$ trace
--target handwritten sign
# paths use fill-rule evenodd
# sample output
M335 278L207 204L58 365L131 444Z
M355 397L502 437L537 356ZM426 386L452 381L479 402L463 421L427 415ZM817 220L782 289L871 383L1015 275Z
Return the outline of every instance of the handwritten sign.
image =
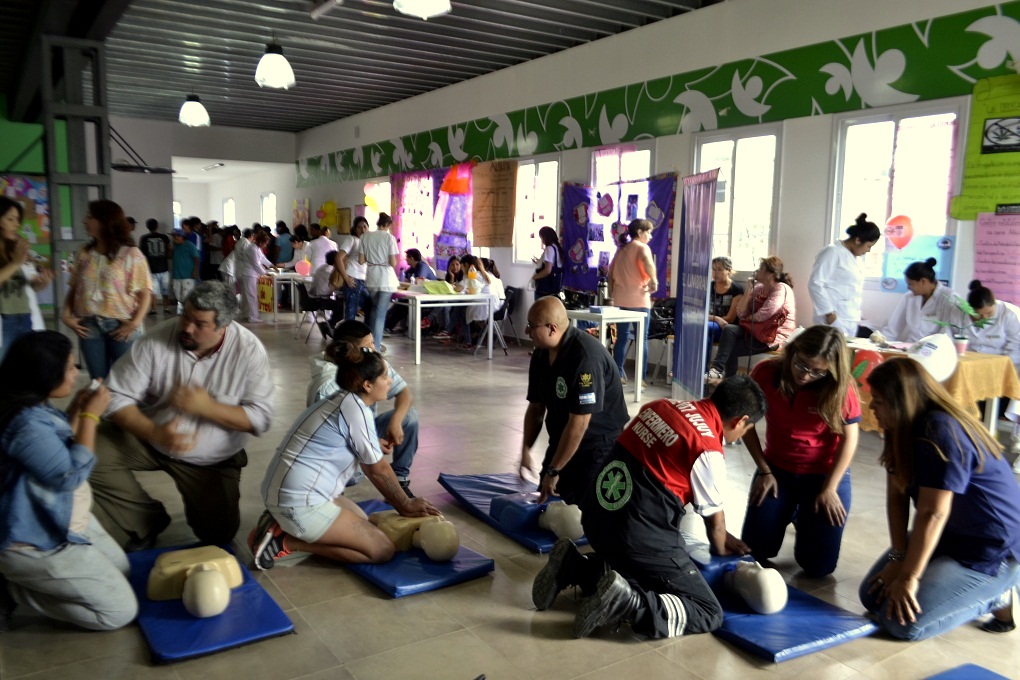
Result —
M518 163L512 160L480 163L472 169L472 214L473 246L508 247L513 245L513 232L516 203L516 183Z
M1020 215L998 215L983 213L978 215L975 232L975 247L974 264L975 278L979 279L984 286L992 290L997 300L1003 300L1016 304L1020 303Z
M259 312L273 312L274 298L275 281L272 277L266 276L258 277L257 289Z
M955 250L955 237L923 235L914 237L902 248L897 248L887 239L886 248L883 258L883 276L880 283L882 292L902 294L908 291L904 274L907 267L914 262L923 262L929 258L936 258L935 273L936 279L947 285L952 285L952 273Z

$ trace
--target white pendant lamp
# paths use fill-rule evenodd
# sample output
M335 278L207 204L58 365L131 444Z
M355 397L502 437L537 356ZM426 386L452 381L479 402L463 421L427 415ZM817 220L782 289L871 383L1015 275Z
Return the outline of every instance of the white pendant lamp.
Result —
M394 0L393 5L395 10L403 14L420 18L424 20L449 13L452 9L450 0Z
M211 121L208 113L197 95L189 94L186 99L180 110L179 117L179 122L190 127L194 127L209 126Z
M255 75L255 79L259 86L277 89L288 89L296 84L295 74L287 59L283 55L283 51L281 46L274 41L266 45L266 50L257 67Z

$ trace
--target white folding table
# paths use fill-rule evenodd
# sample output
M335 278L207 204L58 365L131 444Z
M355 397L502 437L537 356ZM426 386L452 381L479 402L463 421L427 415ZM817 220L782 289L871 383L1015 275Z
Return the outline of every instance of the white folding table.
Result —
M637 323L637 330L635 364L635 402L640 402L642 391L642 380L638 378L646 350L644 329L647 322L647 314L644 312L624 310L617 308L607 308L600 312L594 312L583 310L567 310L567 315L572 325L576 326L578 320L592 321L599 324L599 338L602 344L606 344L607 325L611 323Z

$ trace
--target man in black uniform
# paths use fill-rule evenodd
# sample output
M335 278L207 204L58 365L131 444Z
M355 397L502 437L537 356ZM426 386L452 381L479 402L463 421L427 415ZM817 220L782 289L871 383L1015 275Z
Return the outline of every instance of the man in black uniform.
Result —
M146 227L149 233L142 236L139 242L139 248L146 258L148 263L154 286L154 292L162 301L162 312L166 313L168 297L171 291L170 284L169 261L171 250L171 242L169 237L164 234L159 233L159 222L152 217L146 220ZM149 313L156 313L156 304L152 303Z
M544 417L549 440L540 476L541 503L554 493L568 503L577 504L629 419L618 372L612 357L598 340L570 325L565 308L558 297L550 296L536 301L529 310L527 331L536 347L531 360L527 396L529 403L524 420L524 435L520 471L533 470L530 451L540 433Z
M735 441L765 413L765 398L757 384L744 376L725 379L710 398L696 402L661 399L647 404L627 427L582 498L582 525L594 553L582 557L568 540L557 540L546 568L535 578L534 601L551 604L559 590L574 583L591 596L582 602L574 623L575 637L585 637L599 627L631 622L635 632L658 638L708 632L722 624L722 607L689 556L678 526L689 502L705 522L711 552L716 555L749 554L748 546L727 532L723 504L726 475L723 441Z

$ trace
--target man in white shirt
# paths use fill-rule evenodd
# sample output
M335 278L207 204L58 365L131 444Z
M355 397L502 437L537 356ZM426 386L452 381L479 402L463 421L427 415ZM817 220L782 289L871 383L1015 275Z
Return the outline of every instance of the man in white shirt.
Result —
M248 463L244 446L250 434L261 435L269 429L273 413L273 383L265 348L252 333L234 321L239 312L236 298L221 282L201 282L186 299L182 317L161 323L134 343L130 351L113 366L107 384L112 396L105 417L114 425L104 424L97 452L98 461L90 479L95 498L94 513L111 535L129 550L150 548L171 520L162 503L151 498L135 478L134 471L163 471L170 475L183 497L187 522L202 543L229 544L239 527L239 483L241 469Z

